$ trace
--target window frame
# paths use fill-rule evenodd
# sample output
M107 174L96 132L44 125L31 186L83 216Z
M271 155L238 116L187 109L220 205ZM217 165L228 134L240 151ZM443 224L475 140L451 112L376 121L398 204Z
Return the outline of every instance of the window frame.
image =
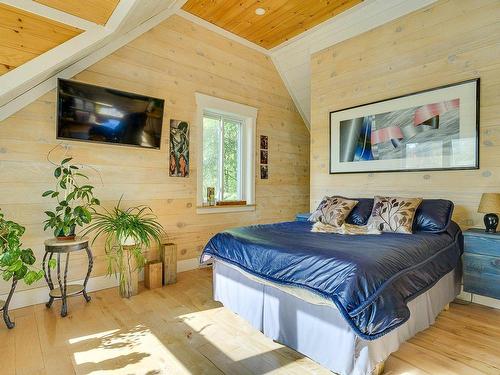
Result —
M217 213L239 211L251 211L255 210L255 152L256 122L258 109L250 106L211 96L200 93L195 93L197 108L198 139L197 176L197 213L201 214L210 213ZM240 136L240 156L241 160L239 164L241 167L240 176L241 200L246 200L246 205L222 206L204 206L203 177L203 118L206 113L210 113L223 116L232 119L240 121L242 125Z

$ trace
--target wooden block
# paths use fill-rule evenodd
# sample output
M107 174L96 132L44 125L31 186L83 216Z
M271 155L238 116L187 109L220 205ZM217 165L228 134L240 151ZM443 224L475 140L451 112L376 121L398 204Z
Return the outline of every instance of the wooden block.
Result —
M163 245L160 248L160 257L163 264L163 285L172 284L176 282L177 264L177 246L172 243L161 244Z
M220 201L216 202L216 205L219 206L227 206L242 205L246 205L246 200L241 200L239 201Z
M153 289L162 287L163 269L163 263L160 261L152 261L145 264L144 283L145 287L149 289Z

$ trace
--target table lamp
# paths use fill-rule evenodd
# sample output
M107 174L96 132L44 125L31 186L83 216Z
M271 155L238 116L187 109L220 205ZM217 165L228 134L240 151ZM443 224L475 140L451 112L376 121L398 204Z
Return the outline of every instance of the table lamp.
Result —
M484 220L485 228L485 232L490 233L495 233L498 225L499 219L497 213L500 213L500 193L483 193L481 199L478 209L478 213L485 213Z

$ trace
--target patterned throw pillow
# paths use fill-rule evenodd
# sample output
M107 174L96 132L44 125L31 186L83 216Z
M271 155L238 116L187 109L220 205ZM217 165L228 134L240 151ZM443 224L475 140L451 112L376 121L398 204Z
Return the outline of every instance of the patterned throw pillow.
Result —
M337 227L341 226L351 211L358 202L357 200L352 200L340 197L334 196L332 197L324 197L322 201L319 205L317 209L313 212L309 218L309 221L315 222L319 222Z
M368 221L368 226L384 232L402 233L411 234L414 219L416 211L423 198L384 197L376 196L374 199L374 203L371 215Z

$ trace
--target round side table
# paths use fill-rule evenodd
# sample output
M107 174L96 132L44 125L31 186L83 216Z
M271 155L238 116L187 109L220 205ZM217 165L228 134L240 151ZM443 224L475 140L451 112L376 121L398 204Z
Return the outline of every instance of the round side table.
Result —
M45 254L43 259L42 266L45 272L45 279L50 289L49 296L49 301L45 304L49 309L55 299L62 299L61 316L64 317L67 315L67 297L80 294L80 292L88 303L92 299L87 293L86 289L93 265L93 259L91 250L89 244L89 239L85 237L77 237L73 240L58 240L55 238L49 239L45 241ZM88 269L83 284L75 284L67 285L67 276L70 253L78 251L86 251L88 259ZM56 254L56 263L57 281L59 287L55 288L52 279L51 269L48 264L53 258ZM66 255L64 267L64 274L61 276L61 255Z

